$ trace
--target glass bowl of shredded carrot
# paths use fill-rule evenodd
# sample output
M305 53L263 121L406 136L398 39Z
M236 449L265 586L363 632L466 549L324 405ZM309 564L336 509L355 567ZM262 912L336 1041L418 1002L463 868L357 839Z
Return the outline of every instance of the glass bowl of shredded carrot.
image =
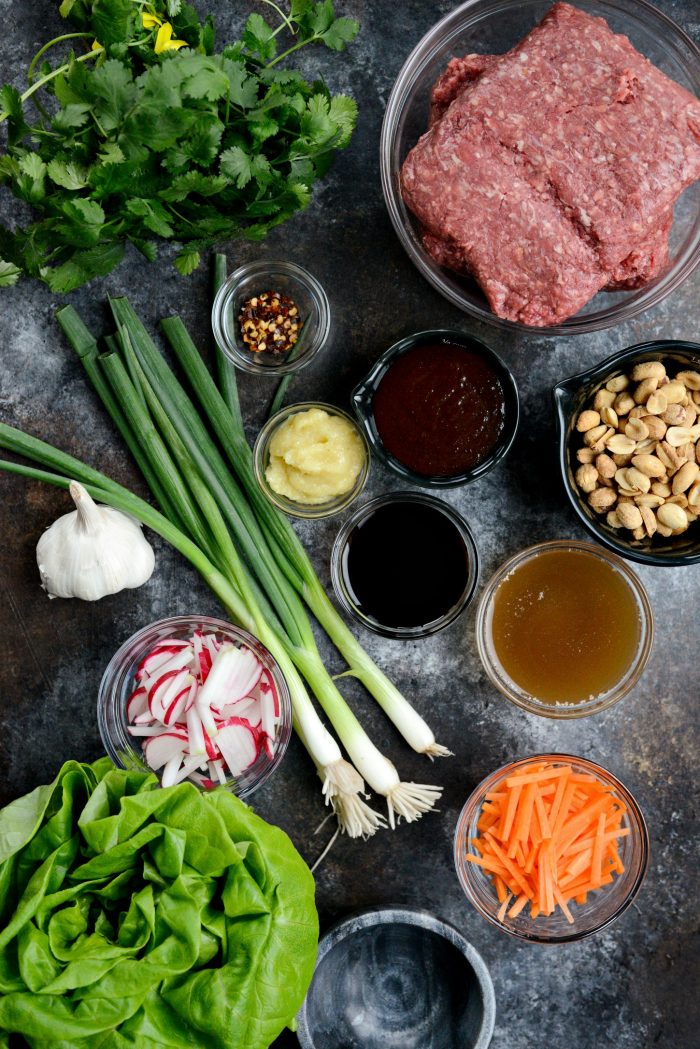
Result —
M565 754L544 754L523 759L504 766L487 777L470 796L461 813L455 835L455 861L460 883L469 900L484 917L514 937L544 944L578 941L604 929L627 909L639 891L649 863L649 837L644 817L632 794L610 772L589 760Z

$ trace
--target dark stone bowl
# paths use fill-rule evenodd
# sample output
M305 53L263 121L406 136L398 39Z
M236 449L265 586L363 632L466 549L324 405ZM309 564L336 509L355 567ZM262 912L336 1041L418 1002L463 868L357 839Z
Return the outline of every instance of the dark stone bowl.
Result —
M302 1049L487 1049L493 1033L495 1018L495 999L491 978L480 955L455 928L424 911L389 908L378 908L356 914L333 927L321 940L314 978L299 1015L297 1035Z

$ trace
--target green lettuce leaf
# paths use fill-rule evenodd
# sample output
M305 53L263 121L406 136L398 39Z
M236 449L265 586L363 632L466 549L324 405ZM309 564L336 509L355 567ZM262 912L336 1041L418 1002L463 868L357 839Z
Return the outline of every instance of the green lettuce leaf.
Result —
M4 921L0 933L0 1048L10 1044L10 1035L21 1035L33 1049L194 1049L266 1049L297 1012L312 976L318 935L313 877L285 834L264 822L225 789L204 794L188 783L161 790L154 775L118 770L104 759L91 766L68 761L54 781L0 810L0 907Z

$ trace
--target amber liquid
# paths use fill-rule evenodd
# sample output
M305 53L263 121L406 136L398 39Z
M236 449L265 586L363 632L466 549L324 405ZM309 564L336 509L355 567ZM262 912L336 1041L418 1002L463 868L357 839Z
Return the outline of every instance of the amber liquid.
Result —
M576 550L551 550L535 555L513 570L495 591L491 634L496 654L507 675L525 692L544 703L579 703L607 692L621 680L634 660L639 644L642 626L638 604L630 585L617 570L594 555Z

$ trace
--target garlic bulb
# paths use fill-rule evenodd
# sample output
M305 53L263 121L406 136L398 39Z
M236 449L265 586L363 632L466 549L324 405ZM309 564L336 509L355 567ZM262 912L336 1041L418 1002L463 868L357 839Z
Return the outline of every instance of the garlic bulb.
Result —
M41 537L37 545L37 561L43 586L50 597L78 598L93 601L126 588L139 587L149 579L153 571L155 561L153 549L142 534L140 524L124 513L109 507L96 504L79 482L72 481L69 490L77 509L56 520Z

